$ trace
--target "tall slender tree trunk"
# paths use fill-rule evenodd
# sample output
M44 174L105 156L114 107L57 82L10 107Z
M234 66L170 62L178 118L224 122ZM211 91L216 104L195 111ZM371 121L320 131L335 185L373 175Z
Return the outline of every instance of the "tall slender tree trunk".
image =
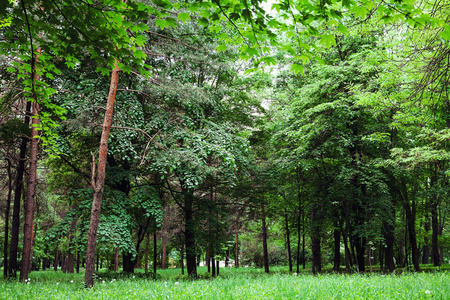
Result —
M337 227L338 225L336 221L334 232L333 231L334 239L334 261L333 270L337 272L340 270L340 246L341 230Z
M430 262L430 257L429 238L428 234L430 230L430 227L429 216L427 213L425 217L424 229L425 233L424 238L424 244L422 248L422 264L429 264Z
M149 255L149 238L150 238L148 233L147 235L145 245L146 245L144 255L144 272L147 273L148 271Z
M315 209L313 209L311 213L311 223L313 227L312 230L311 240L312 254L313 258L312 259L313 262L312 267L313 274L315 275L319 272L321 272L321 254L320 233L320 229L318 225L314 223L318 223L315 219L316 214Z
M39 109L35 93L34 95L34 101L32 105L32 115L31 142L29 164L29 172L27 184L27 193L25 213L24 224L24 236L22 258L20 277L20 280L23 281L28 278L28 276L31 271L31 264L32 256L31 258L33 233L35 201L35 196L37 181L37 159L39 139L38 135L39 117L38 119ZM39 80L37 76L34 80Z
M18 249L20 226L20 217L21 203L22 193L24 185L23 176L24 178L26 155L27 147L29 139L24 137L21 142L19 153L19 159L16 176L14 191L13 213L12 217L11 238L9 253L9 257L8 276L11 278L16 278L17 274L18 267L17 263ZM31 109L32 103L31 101L27 101L26 105L24 123L28 125L30 122Z
M292 256L290 240L290 233L289 229L288 218L287 210L285 207L285 213L284 217L285 221L286 239L288 255L289 268L289 272L293 272Z
M433 194L431 201L431 208L430 212L431 214L431 221L432 237L431 241L432 245L431 250L432 259L434 266L441 266L439 251L438 237L439 233L438 210L439 206L437 196ZM433 165L434 170L433 171L433 175L430 181L431 188L432 187L437 184L437 166L435 162Z
M349 273L351 272L352 261L351 258L350 250L348 246L348 228L346 227L342 234L343 238L345 253L345 262L346 272Z
M388 272L390 273L394 272L395 268L394 257L394 243L395 239L394 232L394 226L390 224L385 223L384 226L385 249L385 265Z
M162 238L162 254L161 269L165 270L166 268L166 264L167 246L167 217L165 213L164 216L161 232Z
M216 267L214 255L214 252L212 252L211 255L211 276L214 277L216 276Z
M74 241L75 233L75 229L77 221L77 217L74 217L71 223L69 236L69 240L68 259L68 267L67 272L70 273L74 273L74 266L76 251L76 245Z
M119 248L120 247L116 246L115 255L115 260L114 271L117 272L118 272L119 266Z
M54 271L56 272L58 270L59 254L59 249L57 248L56 250L54 264Z
M4 243L3 254L4 258L3 265L3 278L7 278L8 276L8 256L9 228L10 210L12 195L12 180L11 163L10 159L6 159L7 161L8 186L8 192L5 211L5 227L4 233L5 231Z
M263 251L263 257L264 269L265 273L269 273L268 253L267 238L266 216L264 205L262 205L261 209L262 217L261 215L262 221L262 231Z
M157 266L157 240L156 227L156 223L155 225L155 230L153 236L153 270L154 274L156 274Z
M411 207L408 203L404 203L404 207L406 215L407 222L410 242L411 248L412 261L414 266L415 271L420 271L420 267L419 263L420 255L417 245L416 233L415 226L415 203L413 202Z
M181 245L180 256L181 272L183 276L185 274L184 269L184 243L182 240Z
M193 210L194 196L192 192L188 191L185 195L185 208L184 206L185 214L185 219L186 223L185 230L186 255L186 258L188 275L192 277L197 277L196 260L195 233L195 226L193 216Z
M85 287L89 288L94 286L95 261L96 253L96 249L97 233L100 217L101 203L103 195L105 176L109 135L112 122L114 104L120 72L118 65L118 61L116 61L111 76L111 80L107 102L100 144L98 166L96 173L96 166L94 157L93 155L92 170L92 177L91 182L94 193L90 221L87 246L85 277Z
M238 268L239 268L239 240L238 236L239 232L239 215L237 212L236 217L235 235L235 267Z

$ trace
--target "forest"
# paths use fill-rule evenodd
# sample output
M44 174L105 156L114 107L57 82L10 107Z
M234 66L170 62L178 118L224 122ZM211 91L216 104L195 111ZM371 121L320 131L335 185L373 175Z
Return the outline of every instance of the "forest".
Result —
M200 268L215 278L227 268L263 268L265 273L284 265L291 275L307 270L315 275L331 272L342 274L413 272L444 269L450 260L450 223L448 218L450 182L450 2L446 0L274 0L126 0L4 0L0 5L0 258L3 278L27 283L32 272L49 269L67 274L84 272L84 287L99 285L98 270L156 278L158 271L175 268L190 278L203 278Z

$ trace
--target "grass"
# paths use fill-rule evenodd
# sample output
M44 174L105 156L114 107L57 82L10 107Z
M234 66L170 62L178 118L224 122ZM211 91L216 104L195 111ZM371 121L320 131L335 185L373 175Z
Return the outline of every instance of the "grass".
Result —
M296 275L288 274L286 268L272 268L273 273L269 275L263 273L261 269L250 268L230 269L221 269L219 278L213 279L207 278L205 268L200 268L199 273L204 279L193 280L180 276L180 269L157 271L162 276L155 280L142 278L140 273L126 277L111 278L109 273L100 273L94 288L88 289L83 288L84 273L76 274L64 274L60 272L48 271L31 272L29 283L0 281L0 299L108 299L118 300L123 299L429 299L450 299L450 272L405 273L398 275L363 275L357 274L349 275L327 274L316 276L305 274Z

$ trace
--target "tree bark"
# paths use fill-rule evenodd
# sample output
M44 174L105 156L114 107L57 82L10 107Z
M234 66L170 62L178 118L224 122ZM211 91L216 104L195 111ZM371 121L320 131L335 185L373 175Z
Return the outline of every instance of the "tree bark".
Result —
M156 274L157 264L157 242L156 227L156 223L155 225L155 230L153 236L153 270L154 274Z
M4 258L3 265L3 278L7 278L8 276L8 249L9 235L8 237L9 231L9 220L10 210L12 195L12 180L11 161L7 158L7 163L8 185L8 192L5 211L5 232L3 254Z
M195 235L195 226L193 217L193 213L194 195L190 190L185 193L185 205L184 209L185 213L185 219L186 223L185 230L186 257L187 265L187 272L190 277L197 277L196 258Z
M117 245L115 253L115 262L114 271L117 272L118 272L119 266L119 248Z
M161 231L162 239L162 254L161 269L165 270L166 268L166 264L167 246L167 217L165 213L164 216L163 223Z
M311 223L313 227L312 230L311 240L312 244L312 253L313 259L312 270L314 275L315 275L320 272L321 272L321 253L320 234L320 230L319 226L317 226L315 218L316 213L314 208L311 213Z
M33 233L35 201L35 196L37 181L37 159L39 139L38 135L39 117L38 119L39 110L39 106L36 99L36 95L34 93L34 101L32 105L32 115L31 142L29 164L29 172L27 184L27 194L24 224L24 236L20 280L23 281L28 278L28 276L31 271L31 264L32 256L31 258ZM33 79L38 81L38 77Z
M107 152L109 135L112 122L114 104L120 71L118 65L118 61L116 61L111 76L111 80L107 102L105 116L103 124L102 134L100 144L99 153L98 170L96 175L95 168L95 161L92 162L92 185L94 192L90 221L88 237L86 258L85 287L89 288L94 286L95 261L96 251L97 232L100 218L101 203L103 195L107 156Z
M430 229L430 225L428 213L425 217L424 229L425 231L424 240L424 244L422 248L422 264L429 264L430 262L430 257L429 240L428 233Z
M386 223L384 225L384 231L385 245L386 243L385 250L385 265L388 272L390 273L394 272L395 268L394 259L394 243L395 239L394 232L394 226Z
M16 278L18 268L17 264L18 246L19 241L20 221L20 213L21 205L20 205L24 183L23 179L25 171L25 164L27 147L29 139L24 137L21 142L19 154L19 161L17 169L14 192L13 213L12 218L11 239L9 253L9 259L8 274L10 278ZM29 125L30 121L31 106L32 102L27 100L24 123Z
M269 273L268 253L267 240L267 235L266 218L264 205L262 205L261 210L262 214L261 219L262 217L262 232L263 252L263 257L264 269L265 273Z
M339 225L335 224L336 228L335 228L333 233L334 237L334 263L333 270L337 272L340 270L340 243L341 231L336 227Z
M284 217L285 221L286 239L288 255L289 271L290 272L294 271L293 270L292 260L292 256L290 240L290 233L289 229L288 218L287 210L285 207L285 213Z
M236 220L235 235L235 267L238 268L239 268L239 240L238 236L239 232L239 215L237 212L236 216Z

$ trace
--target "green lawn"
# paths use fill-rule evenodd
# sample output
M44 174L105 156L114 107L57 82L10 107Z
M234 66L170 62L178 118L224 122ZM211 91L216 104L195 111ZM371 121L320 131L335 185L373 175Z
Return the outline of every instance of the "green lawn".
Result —
M46 271L32 272L30 276L30 282L24 283L0 281L0 299L112 299L116 300L123 299L425 299L429 298L438 299L450 299L450 275L447 271L422 273L405 273L401 275L346 275L324 274L315 277L309 274L291 275L287 274L285 268L272 268L273 273L269 275L264 274L261 269L246 268L236 269L221 269L221 277L214 279L207 279L189 280L185 277L180 277L180 269L157 271L162 276L155 280L139 278L140 274L132 275L128 278L111 279L108 274L100 275L94 289L83 289L83 273L77 274L64 274L60 272ZM206 279L204 268L200 268L199 273Z

